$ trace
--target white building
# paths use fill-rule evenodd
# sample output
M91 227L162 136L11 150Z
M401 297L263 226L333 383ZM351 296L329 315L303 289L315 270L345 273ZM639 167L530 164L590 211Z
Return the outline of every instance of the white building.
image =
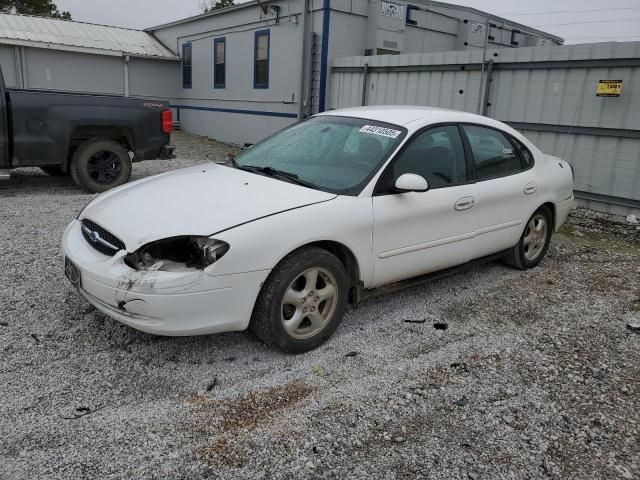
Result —
M253 0L239 5L140 31L57 19L0 14L0 60L7 87L60 90L163 98L170 99L183 128L187 131L238 144L253 143L308 115L331 108L328 92L332 60L336 57L477 49L500 46L505 48L562 43L562 39L475 9L424 0Z
M356 55L370 55L477 49L499 46L507 48L562 43L562 39L475 9L431 1L381 0L286 0L254 1L147 29L150 34L182 58L181 78L174 101L181 124L188 131L235 143L252 143L310 114L332 108L328 95L329 69L333 58Z

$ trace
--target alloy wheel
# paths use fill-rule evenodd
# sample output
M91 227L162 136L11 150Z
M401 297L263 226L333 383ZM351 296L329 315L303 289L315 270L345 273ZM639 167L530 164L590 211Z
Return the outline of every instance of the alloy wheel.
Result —
M310 268L301 273L288 287L283 298L281 308L281 319L285 330L291 337L300 340L308 339L315 336L321 332L331 320L338 303L338 291L336 279L328 270L321 268Z
M93 155L88 161L87 172L94 181L102 185L106 185L115 181L120 174L122 167L120 159L114 152L106 151L100 151Z
M544 249L547 240L548 228L548 223L546 217L541 212L532 217L527 226L523 242L524 256L529 261L535 261L541 254Z

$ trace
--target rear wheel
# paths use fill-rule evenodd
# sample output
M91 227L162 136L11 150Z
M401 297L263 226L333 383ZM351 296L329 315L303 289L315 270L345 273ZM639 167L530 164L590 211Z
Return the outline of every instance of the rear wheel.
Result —
M131 175L132 165L131 159L126 149L120 143L107 139L91 139L80 145L73 154L70 167L70 174L76 184L92 192L103 192L127 182Z
M63 171L61 166L59 165L52 165L48 166L43 166L39 167L42 171L51 176L67 176L66 172Z
M309 247L295 252L283 260L272 272L265 283L254 308L249 328L266 343L292 353L301 353L314 349L323 343L334 333L345 311L347 302L348 282L344 266L337 257L321 248Z
M505 260L508 265L515 268L523 270L536 267L542 260L548 251L553 230L553 222L551 213L547 207L541 207L532 216L529 220L526 226L518 244L510 251Z

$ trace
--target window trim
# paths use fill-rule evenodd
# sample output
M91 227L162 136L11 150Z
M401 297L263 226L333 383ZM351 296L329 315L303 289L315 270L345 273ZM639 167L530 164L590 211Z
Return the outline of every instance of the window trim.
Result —
M499 128L483 124L468 122L460 123L460 128L463 134L463 140L468 146L472 169L475 182L482 182L511 176L520 174L532 169L535 165L535 157L529 148L521 141L516 139L509 133ZM496 131L502 134L512 146L514 149L520 162L522 169L517 171L512 172L479 179L477 173L475 157L464 126L472 126ZM526 167L525 162L514 140L517 140L529 153L531 155L532 161L531 165Z
M255 32L254 39L254 46L253 77L254 89L269 89L270 67L270 29L263 29ZM266 34L267 40L267 47L266 70L266 83L258 83L256 77L257 73L257 69L256 67L258 59L257 57L258 51L258 38Z
M222 89L226 88L226 37L220 37L214 39L213 70L213 77L214 89ZM224 74L221 82L216 78L217 54L217 45L221 43L224 47L222 48L224 49L223 56Z
M425 193L433 190L468 185L476 183L473 159L470 155L466 141L466 136L462 130L459 122L442 122L425 126L413 133L410 137L406 139L400 150L396 154L387 164L378 178L375 185L372 196L381 196L397 194L399 193L392 190L387 190L384 185L386 178L394 165L404 153L409 146L421 135L426 132L433 129L448 126L456 127L460 136L463 145L465 165L466 169L467 181L463 182L456 182L445 186L437 187L429 187Z
M192 42L184 42L182 45L182 79L183 89L191 89L193 85L193 49ZM186 56L185 52L188 47L190 50L190 63L187 65L185 61ZM191 78L189 82L186 81L185 74L185 68L189 68Z

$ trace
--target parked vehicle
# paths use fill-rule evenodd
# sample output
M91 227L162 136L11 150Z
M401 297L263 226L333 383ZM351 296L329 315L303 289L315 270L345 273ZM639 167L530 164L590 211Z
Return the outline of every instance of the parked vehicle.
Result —
M172 113L164 101L116 96L30 90L6 89L0 71L0 174L12 168L37 166L50 175L70 175L76 184L93 192L102 192L125 183L130 179L133 162L160 158L164 159L173 157L174 148L170 143L170 135L172 128Z
M419 107L371 107L327 112L290 127L247 150L227 165L207 164L149 178L113 190L92 201L65 230L63 241L66 274L74 285L100 311L139 330L164 335L197 335L250 328L264 341L290 352L303 352L319 346L335 331L349 301L356 304L375 288L449 273L456 267L501 258L517 269L534 268L545 257L553 231L565 222L574 202L572 168L566 161L544 154L516 130L495 120L466 113Z

